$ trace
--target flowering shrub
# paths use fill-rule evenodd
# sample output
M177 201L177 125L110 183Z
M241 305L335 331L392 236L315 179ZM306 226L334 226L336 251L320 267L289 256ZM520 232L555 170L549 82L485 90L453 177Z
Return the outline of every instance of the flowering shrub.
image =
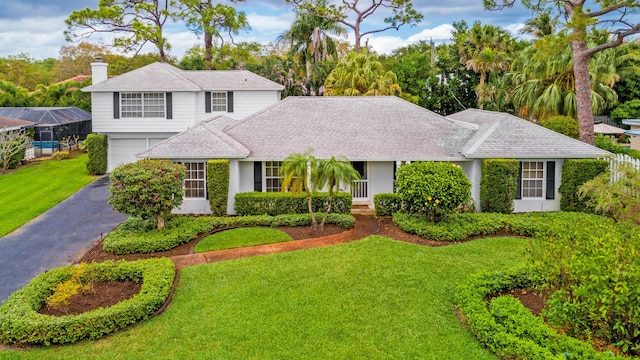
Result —
M146 159L131 163L120 165L113 170L110 177L111 181L109 203L118 212L147 220L154 220L158 229L163 229L165 218L170 214L172 209L182 204L183 194L182 188L185 177L185 166L164 160L150 160Z
M414 213L424 213L429 214L432 221L447 213L454 211L457 207L469 199L470 195L471 183L466 175L458 165L446 162L415 162L400 167L397 172L396 186L398 194L406 206L408 211Z

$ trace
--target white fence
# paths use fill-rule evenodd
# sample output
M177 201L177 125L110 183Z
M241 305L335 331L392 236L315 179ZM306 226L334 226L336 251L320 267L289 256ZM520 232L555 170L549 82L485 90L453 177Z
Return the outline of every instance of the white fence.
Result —
M368 180L356 180L358 181L353 181L351 185L351 193L353 198L356 199L360 198L360 199L369 197L368 196Z
M635 159L628 155L624 154L616 154L612 156L604 159L609 162L609 166L611 175L611 181L618 181L620 174L617 169L620 164L628 164L637 171L640 171L640 159Z

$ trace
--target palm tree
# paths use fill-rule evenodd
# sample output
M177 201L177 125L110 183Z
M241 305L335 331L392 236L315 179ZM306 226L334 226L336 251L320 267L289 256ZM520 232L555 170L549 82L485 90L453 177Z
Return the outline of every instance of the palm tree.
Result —
M337 55L336 44L330 35L337 36L346 36L346 30L335 22L319 17L307 12L298 12L295 20L290 29L278 37L277 43L288 43L290 47L290 55L297 57L305 63L305 71L306 77L304 82L308 87L308 93L313 96L317 93L312 79L317 71L317 63L323 62Z
M338 191L340 184L351 184L353 181L361 179L359 173L355 170L350 162L346 158L342 157L337 158L332 156L330 160L320 160L318 166L318 171L317 180L314 185L318 188L322 188L326 186L328 192L327 205L323 218L320 224L320 229L322 230L328 215L331 211L332 199L334 192Z
M303 153L295 153L291 154L284 159L280 168L280 173L283 177L282 186L282 191L288 191L294 194L306 191L306 198L311 219L311 227L313 231L318 231L318 226L312 206L311 189L311 179L317 177L317 161L312 154L312 150L308 150Z
M549 12L542 12L536 17L529 20L525 22L525 27L519 31L523 34L530 34L537 38L542 38L545 36L554 34L557 22L557 18L552 19Z
M545 41L541 46L535 45L525 48L512 65L512 70L505 75L505 81L511 89L510 94L517 111L525 118L541 119L555 115L577 116L577 102L571 49L565 49L551 53ZM638 70L636 65L640 59L640 52L632 45L628 45L597 53L590 59L591 98L592 112L598 114L617 102L617 95L612 87L625 72Z
M334 69L328 76L325 82L325 95L333 96L392 95L401 93L396 74L390 71L386 71L381 63L372 56L365 52L358 53L354 52L350 52Z
M486 93L485 84L487 74L506 69L509 61L508 56L513 47L513 42L508 32L496 26L488 25L483 25L479 22L475 22L472 27L465 31L458 32L456 35L456 41L460 58L460 62L468 69L480 74L479 84L476 89L478 97L479 108L483 110L483 104L481 98Z

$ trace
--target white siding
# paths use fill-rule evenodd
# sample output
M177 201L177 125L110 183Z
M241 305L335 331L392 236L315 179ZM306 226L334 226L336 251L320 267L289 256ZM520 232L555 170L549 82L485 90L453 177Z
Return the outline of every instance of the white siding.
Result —
M368 162L369 177L369 199L372 201L375 194L382 193L393 192L394 172L394 162Z
M481 171L481 159L477 159L467 162L454 162L460 166L467 176L472 183L471 192L471 196L474 202L476 211L480 212L480 193Z
M176 133L107 133L108 143L108 173L119 164L131 162L138 160L135 154L144 150L166 139L175 134Z
M113 93L91 93L92 105L92 131L99 133L107 132L114 120L113 117Z
M198 199L190 198L188 199L184 199L180 207L172 210L172 213L177 214L187 214L208 215L212 214L210 206L209 200L205 199Z
M630 143L629 145L631 149L640 150L640 136L631 136L630 139ZM640 130L640 125L631 125L630 128L630 130Z
M205 97L204 92L198 93L195 99L196 121L202 121L219 115L223 115L235 119L242 119L259 111L270 105L274 104L280 100L278 91L268 90L270 91L233 91L234 103L234 112L230 113L226 112L217 112L205 113Z
M254 191L254 161L239 161L239 181L240 179L239 188L239 192L250 192Z

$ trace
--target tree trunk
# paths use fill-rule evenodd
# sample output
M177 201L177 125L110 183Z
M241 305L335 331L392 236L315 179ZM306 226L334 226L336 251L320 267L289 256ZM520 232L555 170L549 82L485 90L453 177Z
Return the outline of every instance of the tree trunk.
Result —
M484 85L486 77L486 73L483 71L481 71L480 74L479 84L478 91L476 92L479 108L481 110L483 110L483 104L481 100L481 92L484 91Z
M157 215L156 219L157 221L157 228L158 230L162 230L165 226L165 220L161 215Z
M307 199L309 211L311 219L311 227L313 231L318 231L318 224L316 219L315 216L312 205L312 199L310 194L308 192L307 194Z
M211 33L207 31L206 30L204 34L205 54L205 69L207 70L211 70L212 66L213 46L213 37Z
M589 58L586 52L588 49L586 40L573 40L571 43L573 59L575 86L577 113L580 135L580 140L589 144L594 145L594 117L592 109L590 80L589 63Z
M329 195L328 196L327 203L328 201L327 207L320 225L320 230L323 230L324 228L325 223L329 213L330 213L332 204L332 197L333 196Z

